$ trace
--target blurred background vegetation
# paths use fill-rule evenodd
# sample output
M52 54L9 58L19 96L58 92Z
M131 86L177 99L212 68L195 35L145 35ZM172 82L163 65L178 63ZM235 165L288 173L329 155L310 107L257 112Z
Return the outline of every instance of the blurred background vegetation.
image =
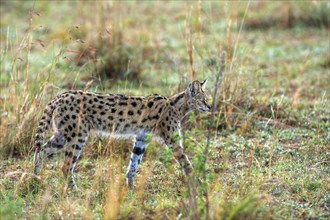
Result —
M172 218L204 218L209 215L211 219L294 218L329 218L330 197L329 168L330 117L329 104L330 79L329 68L329 13L330 5L328 1L117 1L5 1L1 0L0 38L1 50L0 88L1 204L1 216L8 218ZM40 182L25 174L11 173L15 171L30 173L34 148L32 144L36 125L44 107L51 98L67 89L87 89L91 91L137 95L159 94L170 95L182 89L193 79L209 79L208 90L213 95L220 56L222 52L226 53L225 74L217 100L216 118L213 127L208 164L203 164L207 130L209 119L208 114L193 114L186 123L185 142L188 153L196 168L195 176L204 177L202 185L193 190L185 184L184 178L171 158L170 151L151 142L140 173L137 193L127 195L122 185L130 150L131 142L97 137L92 137L78 166L79 192L65 197L62 189L65 184L59 168L61 159L49 161ZM207 215L204 192L209 192L210 207Z

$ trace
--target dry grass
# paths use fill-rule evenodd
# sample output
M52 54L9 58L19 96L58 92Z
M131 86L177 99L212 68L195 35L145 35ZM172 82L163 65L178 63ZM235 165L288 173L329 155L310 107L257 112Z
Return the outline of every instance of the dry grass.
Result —
M1 1L1 18L0 145L1 149L0 178L0 207L2 219L31 218L70 219L76 218L93 219L101 218L116 219L198 219L203 218L216 219L329 218L329 122L329 68L327 64L329 57L328 30L324 18L323 3L312 2L291 4L254 2L166 2L166 8L161 2L74 2L66 3L36 2L15 3ZM135 94L144 95L155 93L170 95L191 80L208 78L210 94L217 91L212 82L216 82L217 63L221 50L227 53L226 70L218 100L212 95L217 106L208 145L206 136L209 123L209 115L193 114L186 120L185 146L195 168L193 178L188 182L176 164L169 149L151 141L140 170L135 192L128 191L125 184L125 172L132 142L98 137L91 137L77 168L79 190L70 192L65 190L65 181L60 170L62 155L57 155L48 162L39 178L31 175L33 147L32 142L37 121L46 103L63 89L72 88L87 88L92 91ZM273 24L267 16L272 16L275 9L280 9L280 14L287 13L290 19L283 16ZM270 21L266 30L248 27L255 21ZM304 27L303 14L307 18L315 18L312 30ZM291 16L292 8L299 8L300 15ZM319 10L311 11L314 6Z

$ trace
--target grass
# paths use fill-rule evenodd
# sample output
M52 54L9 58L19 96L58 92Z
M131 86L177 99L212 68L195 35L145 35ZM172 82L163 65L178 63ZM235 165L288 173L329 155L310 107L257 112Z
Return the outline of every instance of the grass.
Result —
M326 2L311 1L286 3L278 2L166 2L166 8L162 2L30 2L19 2L1 1L1 21L0 140L1 153L0 172L0 219L46 218L125 219L206 219L274 219L329 218L330 197L329 158L330 127L329 108L329 22ZM193 178L188 180L183 174L173 159L171 151L157 142L151 141L138 174L135 192L129 191L125 184L125 174L131 148L131 141L95 136L91 137L77 166L78 191L65 191L65 181L60 170L63 155L56 155L47 162L39 179L32 175L33 139L37 122L46 103L62 91L73 88L86 89L91 91L145 95L156 93L170 95L183 88L192 78L209 79L208 89L210 94L214 94L219 55L226 51L225 74L217 99L217 104L213 124L209 124L210 114L193 114L185 121L184 143L188 154L195 168ZM211 127L210 138L206 138Z

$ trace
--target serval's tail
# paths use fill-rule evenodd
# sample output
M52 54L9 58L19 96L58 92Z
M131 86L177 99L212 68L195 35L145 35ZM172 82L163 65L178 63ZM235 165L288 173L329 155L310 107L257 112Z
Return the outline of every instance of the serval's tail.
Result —
M43 143L47 132L51 124L53 113L56 107L59 102L59 98L56 98L48 104L45 109L42 116L41 120L40 120L37 128L35 137L34 142L35 148L36 148L34 156L34 166L35 164L34 173L38 174L39 169L38 164L40 164L40 154L42 146Z

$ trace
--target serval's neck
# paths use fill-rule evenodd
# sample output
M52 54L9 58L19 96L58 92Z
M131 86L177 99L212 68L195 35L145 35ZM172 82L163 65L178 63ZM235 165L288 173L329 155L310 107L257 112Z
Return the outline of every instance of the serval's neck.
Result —
M187 115L190 111L189 107L188 106L187 100L187 96L185 92L186 91L184 91L169 97L170 105L174 107L179 111L179 115L180 119L184 119L182 118Z

